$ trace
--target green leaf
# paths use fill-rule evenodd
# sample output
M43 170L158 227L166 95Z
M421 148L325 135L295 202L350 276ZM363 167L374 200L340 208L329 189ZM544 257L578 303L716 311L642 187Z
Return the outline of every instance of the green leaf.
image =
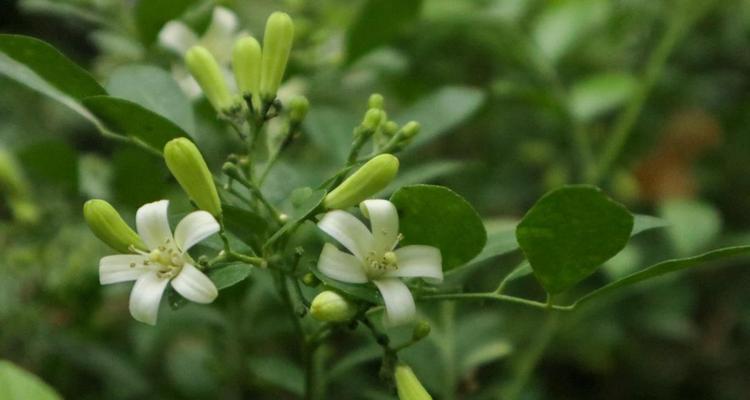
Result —
M306 219L319 210L321 204L327 193L324 189L309 192L309 193L305 199L297 199L299 206L294 208L287 223L275 233L272 237L267 240L267 243L274 241L281 235L286 233L290 229L302 223Z
M47 83L66 95L78 100L91 96L106 94L106 92L88 72L74 63L48 43L34 38L18 35L1 34L0 39L0 53L27 68ZM8 69L13 68L12 63L0 60L0 72L4 73L14 79L18 78L19 74L9 73ZM20 79L20 82L35 88L36 82L28 83Z
M0 399L7 400L58 400L62 399L54 390L39 378L7 361L0 361Z
M285 390L299 397L303 395L305 382L304 373L300 367L296 364L287 359L276 356L253 357L248 357L249 368L255 378L256 377L266 383Z
M158 1L144 0L139 0L136 5L135 10L135 21L139 36L143 44L150 45L155 41L161 28L170 20L176 19L180 16L198 0L162 0Z
M562 0L548 3L548 5L535 21L532 35L541 53L550 61L554 63L567 53L581 39L599 23L604 21L609 11L609 4L603 0Z
M646 231L659 228L663 228L669 226L669 222L661 218L656 217L647 215L638 214L634 214L634 221L633 228L631 233L631 237Z
M382 296L373 284L351 284L332 279L327 276L314 267L310 267L310 271L322 282L328 287L335 289L354 298L375 304L383 304Z
M76 192L78 188L79 171L78 168L78 158L76 152L67 142L60 140L46 140L29 145L22 149L18 154L18 158L24 169L37 183L46 183L56 185L70 192Z
M351 63L372 50L395 39L404 28L417 19L422 4L422 0L366 0L348 31L346 41L347 62Z
M323 107L313 107L305 118L303 122L305 133L320 150L334 162L343 163L346 159L353 140L352 130L359 122L353 115L345 110L338 108L325 106Z
M267 221L258 215L250 211L227 204L222 204L222 208L223 218L226 229L247 245L257 250L262 246L262 238L264 238L268 229L268 225Z
M467 163L462 161L436 161L421 163L405 171L401 171L397 177L388 186L388 187L373 197L384 197L393 193L399 188L403 186L421 183L428 183L442 177L454 174L466 168Z
M173 78L171 74L157 67L145 65L128 65L115 70L110 77L106 86L110 95L136 103L149 110L164 117L179 126L186 132L194 132L194 119L192 105Z
M726 259L733 257L750 255L750 245L744 245L717 249L697 256L664 261L651 266L620 279L591 292L582 297L574 303L574 307L588 302L596 298L624 287L630 286L639 282L661 276L665 274L699 266L706 263Z
M589 121L602 114L612 110L624 104L634 93L637 87L638 83L636 78L629 74L621 73L604 73L595 75L575 84L571 91L570 105L574 116L583 121Z
M472 206L463 198L449 189L441 186L427 185L413 185L403 187L394 193L391 200L398 210L400 218L400 231L403 235L402 246L413 244L431 245L439 248L442 254L444 270L449 270L467 262L476 256L483 248L487 240L487 234L481 219Z
M396 119L401 125L412 120L421 123L421 130L407 149L412 149L430 142L454 128L474 114L485 101L485 95L481 90L467 87L450 86L442 88L423 98L399 115Z
M722 223L720 213L711 205L701 201L686 199L677 199L664 202L659 208L660 214L669 224L667 231L668 237L679 255L694 254L705 249L717 236L720 232Z
M544 196L530 209L516 229L517 240L538 279L547 292L555 294L566 290L593 273L599 266L622 250L628 241L633 228L633 217L624 206L612 200L596 187L585 185L575 185L564 187L550 192Z
M138 139L160 152L169 140L179 137L190 137L187 133L178 126L166 118L128 100L107 96L96 96L83 99L83 104L111 130L116 133Z
M166 167L163 161L133 146L123 146L115 151L111 157L113 171L111 188L117 202L130 206L134 209L144 204L164 197L169 187L166 183L168 175Z
M251 266L243 264L233 264L212 270L208 274L208 276L214 283L219 290L230 287L246 279L249 275L252 269Z
M486 244L480 253L470 261L466 266L477 264L489 259L518 250L518 246L515 235L515 225L511 225L497 230L488 232Z

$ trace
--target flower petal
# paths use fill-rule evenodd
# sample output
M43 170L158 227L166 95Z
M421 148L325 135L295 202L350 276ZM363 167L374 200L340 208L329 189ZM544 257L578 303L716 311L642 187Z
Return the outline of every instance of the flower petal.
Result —
M134 319L147 324L154 325L156 324L160 301L169 279L159 277L156 271L150 271L138 278L131 292L129 306L130 312Z
M400 280L396 278L386 278L373 281L379 290L384 300L386 312L384 318L384 324L391 326L396 326L406 324L413 320L416 314L416 309L413 297L408 287Z
M194 45L198 43L198 38L194 32L187 26L183 23L178 21L171 21L164 25L164 26L159 33L158 38L159 43L164 47L175 52L181 56L185 53Z
M185 264L180 272L171 282L172 287L181 295L187 299L197 303L205 304L210 303L218 296L218 290L213 282L200 270L190 264Z
M205 211L195 211L184 217L178 224L175 230L174 236L176 244L183 252L188 250L197 243L214 234L220 230L220 226L214 217L209 213Z
M364 200L360 205L361 210L370 221L372 234L374 241L374 248L377 254L382 254L393 249L397 241L399 230L399 220L397 211L394 205L388 200L376 199Z
M340 281L348 283L366 283L368 280L362 268L361 261L355 257L339 250L332 244L326 243L324 246L318 261L317 267L322 273L331 278Z
M409 277L407 278L420 277L425 278L432 282L438 283L443 281L442 259L440 250L435 247L423 245L410 245L399 248L395 252L397 259L398 269L389 271L384 275L387 277Z
M136 217L136 224L138 233L148 248L153 249L157 248L165 243L168 239L172 239L172 235L169 224L167 211L169 202L168 200L162 200L143 205L137 210Z
M327 213L318 224L319 228L339 242L361 261L364 261L365 257L372 249L373 239L371 234L363 223L358 219L349 213L339 210L335 210Z
M113 255L104 257L100 260L99 267L100 283L103 285L135 280L150 269L142 263L147 260L144 256L128 254L126 255Z

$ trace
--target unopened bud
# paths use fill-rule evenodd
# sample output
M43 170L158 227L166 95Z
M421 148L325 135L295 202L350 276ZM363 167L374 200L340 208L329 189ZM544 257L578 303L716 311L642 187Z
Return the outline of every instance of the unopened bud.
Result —
M310 313L312 317L320 321L327 322L343 322L351 320L357 313L357 306L338 293L328 290L320 293L313 299L310 308Z
M432 398L423 386L409 366L403 363L398 363L396 366L394 375L396 383L397 393L400 400L432 400Z
M305 117L309 109L309 102L306 97L302 96L294 96L290 101L289 107L290 111L289 115L291 122L297 124L301 122Z
M288 14L280 12L275 12L269 16L266 24L263 45L262 63L260 87L260 94L264 101L270 101L274 99L283 77L286 67L291 49L294 35L294 24Z
M323 206L328 209L344 209L356 205L379 192L387 186L394 178L398 172L399 162L397 158L390 154L383 154L373 158L362 166L335 189L328 194L323 202Z
M374 93L369 97L368 102L368 107L371 109L376 109L383 110L384 108L384 99L382 95L377 93Z
M226 82L220 68L212 54L206 48L199 46L193 46L187 53L185 57L186 64L190 72L202 89L203 92L216 111L220 113L227 113L238 105L237 104L230 93Z
M113 249L121 253L129 253L131 246L143 250L147 249L139 236L128 226L118 213L108 202L98 199L93 199L88 201L84 204L83 211L84 217L91 231L103 242Z
M197 147L188 138L178 138L170 141L164 146L164 157L168 168L183 189L195 204L201 209L207 211L216 217L221 216L221 205L212 176L205 161Z
M390 137L394 136L397 132L399 128L399 125L394 121L387 121L387 122L383 124L382 130L384 134Z
M418 122L414 121L409 122L403 126L402 130L403 132L404 138L409 139L413 138L415 136L420 132L421 126Z
M302 283L309 287L315 287L319 285L320 281L315 275L311 273L306 273L302 278Z
M379 109L369 109L366 113L361 124L363 128L372 131L376 129L384 119L384 112Z
M232 63L234 74L238 89L243 96L252 95L256 95L259 93L261 70L261 47L257 40L251 36L247 36L239 39L235 42L232 55Z
M428 336L431 331L431 327L429 323L425 320L421 320L416 323L413 329L412 336L412 340L416 342Z

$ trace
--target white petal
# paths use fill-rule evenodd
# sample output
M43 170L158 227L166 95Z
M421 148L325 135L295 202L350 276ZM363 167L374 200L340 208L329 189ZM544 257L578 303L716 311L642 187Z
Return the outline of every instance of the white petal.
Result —
M222 7L216 7L213 12L211 22L200 40L201 44L212 51L219 64L223 66L231 61L232 48L239 22L236 15L229 9Z
M366 283L368 280L362 268L361 262L355 257L339 250L332 244L326 243L324 246L318 261L317 267L322 273L331 278L340 281L348 283Z
M205 211L195 211L184 217L178 224L175 230L174 237L176 243L183 252L188 250L197 243L214 234L220 230L220 226L214 217L209 213Z
M166 48L173 51L181 56L185 54L189 49L189 48L198 43L198 38L192 30L182 22L176 21L171 21L164 25L164 26L159 33L158 40L161 45Z
M379 290L384 300L386 312L384 318L384 324L391 326L396 326L408 323L414 319L416 312L415 304L411 292L403 282L396 278L385 278L373 281Z
M171 282L174 289L185 298L194 302L203 304L210 303L218 296L218 290L212 281L202 272L191 264L185 264L180 272Z
M145 272L149 270L143 263L147 259L141 255L113 255L104 257L100 261L99 268L100 282L102 285L128 281L136 280Z
M397 211L394 205L388 200L374 199L363 201L360 205L361 210L370 221L375 250L378 254L382 254L393 249L396 243L399 231L399 220Z
M150 271L140 276L131 290L129 309L133 318L141 322L152 325L156 324L160 301L163 293L169 280L158 276L156 271Z
M442 261L440 250L435 247L422 245L410 245L399 248L395 252L397 259L398 269L386 272L385 276L390 277L419 277L426 278L430 281L437 283L442 282L443 278Z
M168 200L162 200L143 205L137 210L136 217L136 224L138 233L146 245L150 249L154 249L164 244L167 240L172 238L172 234L169 225L167 210L169 202Z
M363 261L368 252L372 251L373 240L372 236L365 225L358 219L349 213L339 210L335 210L327 213L318 224L319 228L335 239L345 247L355 256L360 260Z

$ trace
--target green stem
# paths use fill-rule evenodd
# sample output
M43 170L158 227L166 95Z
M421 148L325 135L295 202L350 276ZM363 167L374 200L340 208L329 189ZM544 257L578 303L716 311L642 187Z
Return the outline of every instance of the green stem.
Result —
M540 302L517 297L500 294L493 292L485 292L481 293L462 293L440 294L427 295L419 297L417 301L454 300L491 300L519 304L540 309L549 309L559 311L570 311L574 309L576 305L570 305L566 306L560 305L550 305L545 302Z

